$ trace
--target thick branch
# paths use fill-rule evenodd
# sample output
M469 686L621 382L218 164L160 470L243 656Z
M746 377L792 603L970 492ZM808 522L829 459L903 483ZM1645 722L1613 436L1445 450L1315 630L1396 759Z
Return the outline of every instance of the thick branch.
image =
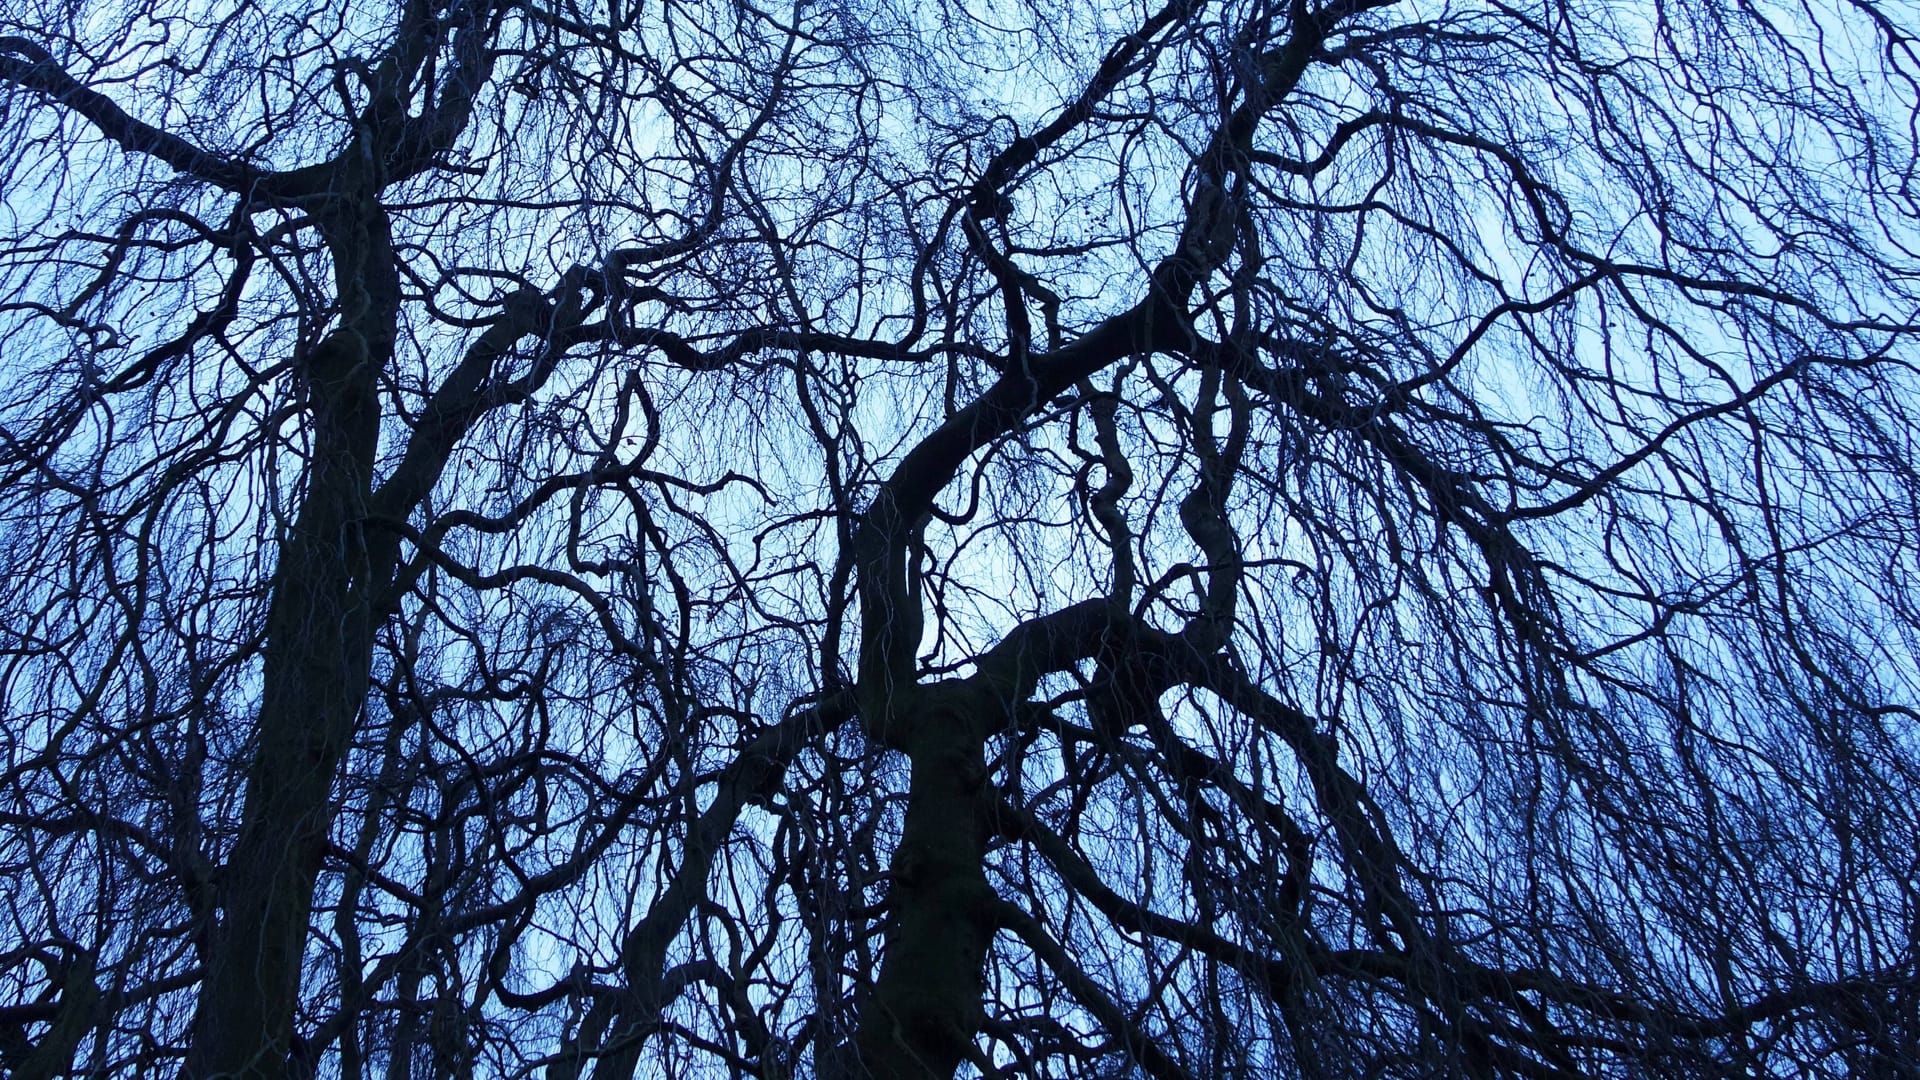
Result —
M49 52L23 37L0 37L0 80L39 92L73 110L130 152L148 154L192 176L243 195L258 186L269 174L204 150L182 138L132 117L107 97L77 81L60 66Z

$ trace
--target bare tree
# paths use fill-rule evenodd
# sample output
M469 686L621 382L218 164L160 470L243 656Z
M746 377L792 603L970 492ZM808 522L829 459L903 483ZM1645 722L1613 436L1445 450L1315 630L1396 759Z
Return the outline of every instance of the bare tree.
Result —
M0 22L0 1069L15 1077L1250 1076L1915 1075L1920 1072L1920 165L1920 66L1911 9L1874 3L1173 0L1165 5L581 0L10 0Z

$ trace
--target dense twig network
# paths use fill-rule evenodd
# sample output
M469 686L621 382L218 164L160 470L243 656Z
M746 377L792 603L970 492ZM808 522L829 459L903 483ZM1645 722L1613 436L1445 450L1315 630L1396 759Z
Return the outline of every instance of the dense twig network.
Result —
M1896 4L1442 0L919 3L624 0L8 0L0 30L0 1071L15 1077L1180 1077L1914 1075L1920 1070L1920 220L1914 11Z

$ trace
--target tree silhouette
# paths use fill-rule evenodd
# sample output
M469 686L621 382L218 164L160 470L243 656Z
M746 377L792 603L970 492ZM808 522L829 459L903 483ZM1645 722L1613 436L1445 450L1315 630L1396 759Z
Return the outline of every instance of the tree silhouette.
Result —
M23 1077L1244 1076L1913 1076L1920 1067L1920 276L1920 69L1911 9L1874 3L1173 0L1165 5L624 0L12 0L0 17L0 882L0 1071Z

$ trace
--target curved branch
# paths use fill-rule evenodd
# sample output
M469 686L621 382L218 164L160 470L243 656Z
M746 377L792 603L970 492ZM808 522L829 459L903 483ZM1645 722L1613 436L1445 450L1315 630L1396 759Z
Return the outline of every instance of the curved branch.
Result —
M110 99L73 78L47 50L24 37L0 37L0 80L40 93L78 113L103 134L131 152L150 155L185 173L243 196L250 193L273 175L199 148L187 140L131 116Z

